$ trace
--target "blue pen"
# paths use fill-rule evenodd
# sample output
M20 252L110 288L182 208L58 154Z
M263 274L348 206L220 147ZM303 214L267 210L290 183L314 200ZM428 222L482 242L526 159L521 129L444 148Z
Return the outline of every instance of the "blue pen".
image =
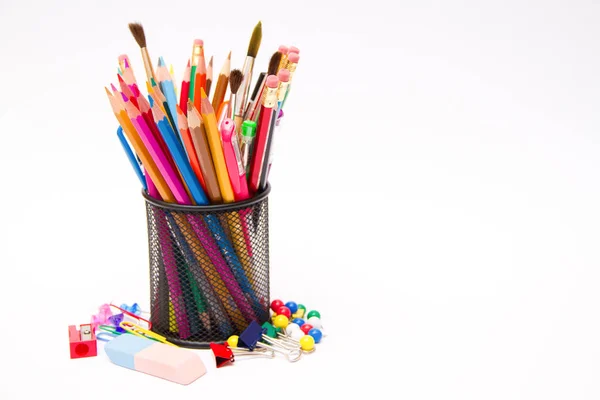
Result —
M147 187L145 179L136 156L131 149L123 133L122 127L118 126L117 135L128 158L133 168L145 191L147 191Z

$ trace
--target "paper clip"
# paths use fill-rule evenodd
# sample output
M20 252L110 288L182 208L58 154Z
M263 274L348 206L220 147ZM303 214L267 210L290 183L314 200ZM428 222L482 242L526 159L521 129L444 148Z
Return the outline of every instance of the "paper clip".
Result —
M150 331L132 323L127 321L122 321L120 326L127 331L127 332L140 337L153 340L161 343L169 345L175 347L179 347L174 344L167 341L165 337Z

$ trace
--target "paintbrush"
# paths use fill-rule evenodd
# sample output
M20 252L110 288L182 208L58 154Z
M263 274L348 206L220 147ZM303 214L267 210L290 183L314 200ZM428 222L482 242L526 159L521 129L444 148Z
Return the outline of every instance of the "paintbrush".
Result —
M245 59L242 71L243 75L243 79L238 94L238 98L234 107L234 120L238 134L239 134L249 94L250 85L252 78L252 73L255 60L261 43L262 35L262 23L259 21L253 30L248 49L246 59Z
M230 96L229 108L228 117L231 118L233 108L237 109L237 104L241 102L241 99L238 98L238 92L243 81L244 77L242 72L238 69L231 70L229 81L231 95Z
M152 79L156 80L156 78L152 64L146 45L146 39L143 27L140 23L130 23L129 28L135 40L140 47L146 73L148 81Z
M283 52L280 50L274 53L271 57L266 75L262 72L259 76L251 98L246 109L244 120L250 120L257 121L260 110L259 105L262 103L264 95L264 88L267 76L273 75L277 75L281 61L284 56Z

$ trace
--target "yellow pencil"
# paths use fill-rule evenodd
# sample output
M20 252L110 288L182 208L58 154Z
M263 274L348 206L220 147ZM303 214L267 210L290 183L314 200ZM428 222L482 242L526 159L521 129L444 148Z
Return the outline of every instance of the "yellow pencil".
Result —
M217 126L217 122L214 110L206 95L205 91L201 88L201 110L200 110L204 123L208 141L221 193L224 203L230 203L234 202L234 193L230 182L222 148L220 134Z

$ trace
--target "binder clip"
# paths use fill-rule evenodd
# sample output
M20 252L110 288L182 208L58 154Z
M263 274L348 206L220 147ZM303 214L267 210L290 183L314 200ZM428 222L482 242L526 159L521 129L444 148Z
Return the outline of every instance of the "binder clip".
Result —
M242 346L247 348L250 350L254 350L265 331L256 321L252 321L249 325L239 336L238 342L238 346Z
M215 357L216 364L217 368L233 363L239 357L250 358L255 357L272 358L276 357L274 351L269 351L265 349L259 349L251 350L243 348L230 347L226 344L211 343L210 347Z
M210 347L214 355L216 362L216 367L219 368L223 366L234 362L235 361L233 352L226 344L210 343Z
M295 362L299 360L303 353L300 347L283 341L283 340L270 337L265 334L266 329L264 329L253 320L248 327L240 334L238 343L252 351L257 347L266 350L279 353L283 355L291 362Z
M97 356L97 342L94 330L91 324L81 324L79 332L75 325L69 325L70 358L74 359Z

